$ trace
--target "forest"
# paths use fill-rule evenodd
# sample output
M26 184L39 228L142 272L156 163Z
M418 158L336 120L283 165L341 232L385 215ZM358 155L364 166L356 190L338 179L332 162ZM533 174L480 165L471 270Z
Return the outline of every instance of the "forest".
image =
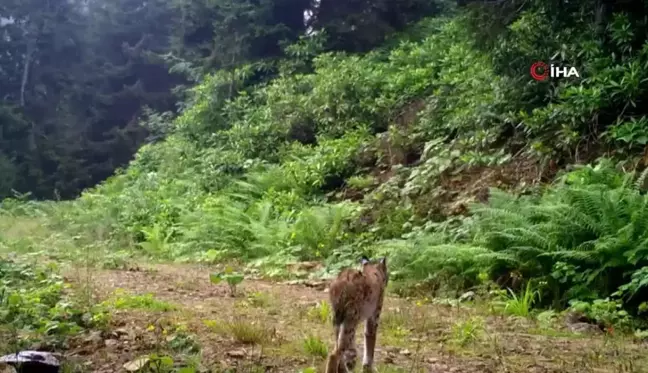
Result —
M378 338L377 372L644 372L646 359L641 349L648 337L648 105L648 2L643 0L399 0L113 0L2 0L0 10L0 238L0 354L25 349L59 352L69 372L318 372L334 342L325 286L342 268L358 266L362 256L387 258L390 282ZM578 72L563 77L553 69Z

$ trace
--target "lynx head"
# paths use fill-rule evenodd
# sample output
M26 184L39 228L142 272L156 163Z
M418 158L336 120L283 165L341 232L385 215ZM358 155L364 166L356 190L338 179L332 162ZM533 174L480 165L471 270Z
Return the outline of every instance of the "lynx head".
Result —
M383 278L385 285L388 283L389 276L387 266L387 256L383 257L377 260L371 260L364 255L361 260L361 263L363 267L363 272L371 271L375 271L381 274Z

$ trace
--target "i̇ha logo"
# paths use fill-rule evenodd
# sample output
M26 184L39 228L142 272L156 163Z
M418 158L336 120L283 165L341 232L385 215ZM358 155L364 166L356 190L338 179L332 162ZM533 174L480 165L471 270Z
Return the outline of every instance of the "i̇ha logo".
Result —
M564 67L556 66L552 63L549 67L545 62L540 61L533 63L530 69L530 73L533 78L538 81L544 81L549 77L553 78L562 77L571 77L573 76L580 77L579 73L575 67Z

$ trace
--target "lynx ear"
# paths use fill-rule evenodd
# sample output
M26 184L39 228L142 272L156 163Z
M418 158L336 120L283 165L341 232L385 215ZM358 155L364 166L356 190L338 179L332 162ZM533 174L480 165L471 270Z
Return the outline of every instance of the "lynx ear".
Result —
M361 259L361 263L363 266L369 263L369 260L364 254Z
M385 267L387 262L387 258L386 256L380 259L380 264L385 265Z

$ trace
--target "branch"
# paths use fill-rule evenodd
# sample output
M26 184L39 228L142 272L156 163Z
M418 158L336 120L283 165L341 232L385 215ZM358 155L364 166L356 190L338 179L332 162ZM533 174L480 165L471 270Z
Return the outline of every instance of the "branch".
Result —
M33 43L30 40L27 45L27 51L25 57L21 84L20 97L20 106L23 107L25 106L25 92L28 80L30 67L32 56L34 49Z

